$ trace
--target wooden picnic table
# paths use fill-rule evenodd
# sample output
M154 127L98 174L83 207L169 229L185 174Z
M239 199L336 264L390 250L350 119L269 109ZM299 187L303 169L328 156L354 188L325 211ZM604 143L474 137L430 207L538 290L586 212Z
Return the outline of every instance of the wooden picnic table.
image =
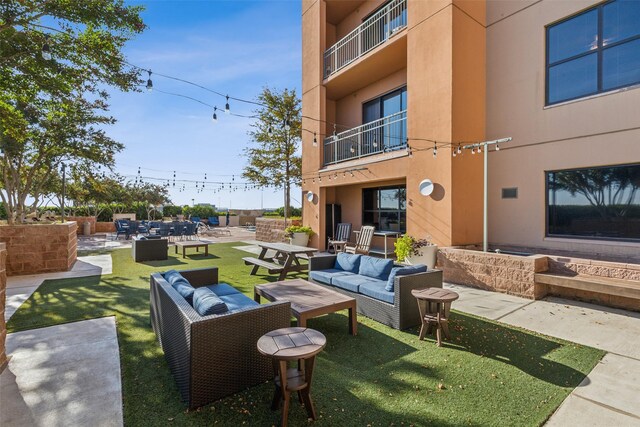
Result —
M250 275L255 275L260 267L266 268L269 274L279 273L279 281L284 280L289 272L297 272L306 270L308 265L300 263L299 257L302 255L309 257L313 256L317 249L309 247L300 246L283 243L268 243L264 242L257 245L261 247L261 252L257 258L253 257L248 257L242 258L246 265L253 265ZM275 256L271 258L267 258L267 253L270 249L276 252Z
M179 241L175 243L175 252L177 255L179 246L182 250L182 257L185 258L186 256L186 248L195 248L197 253L199 250L199 248L204 248L205 252L204 255L208 257L208 244L210 243L199 241Z

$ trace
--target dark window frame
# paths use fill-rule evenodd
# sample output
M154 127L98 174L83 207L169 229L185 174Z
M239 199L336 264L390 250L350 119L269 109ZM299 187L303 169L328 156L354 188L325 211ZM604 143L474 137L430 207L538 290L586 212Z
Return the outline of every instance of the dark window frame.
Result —
M565 169L545 170L544 172L545 190L545 238L573 239L577 240L611 242L619 242L640 243L640 239L636 238L601 237L597 236L585 236L570 234L549 234L549 195L549 173L567 172L583 170L590 170L610 168L623 167L640 166L640 162L637 163L612 164L587 167L577 167Z
M378 227L375 228L375 231L397 231L402 233L406 233L406 215L407 211L406 206L406 184L399 184L397 185L374 187L367 187L362 189L362 204L361 208L362 212L362 224L365 225L365 212L369 212L375 214L384 212L397 214L398 222L398 230L383 230ZM378 207L374 209L365 209L364 203L365 199L365 191L374 191L379 192L382 190L399 190L404 188L405 192L405 210L400 209L401 204L399 198L398 203L398 209L381 209ZM401 228L401 214L405 213L405 220L404 229ZM379 200L379 196L375 199Z
M603 47L603 11L605 6L614 2L617 0L609 0L553 23L545 26L545 106L551 106L600 94L613 92L625 88L640 86L640 80L636 82L609 88L603 90L603 52L609 49L638 40L640 40L640 34L623 39L607 45ZM550 63L549 60L549 44L550 40L549 33L550 29L593 11L598 10L598 26L597 30L598 40L598 45L596 49L587 51L579 54ZM597 56L597 87L596 91L552 102L549 101L549 68L565 63L596 53Z
M381 111L381 117L375 120L378 120L385 117L383 110L383 99L388 96L395 92L399 92L401 97L401 105L403 95L408 109L408 89L406 84L403 85L371 98L361 103L361 122L364 126L365 122L365 106L374 102L377 102L379 105L379 111Z

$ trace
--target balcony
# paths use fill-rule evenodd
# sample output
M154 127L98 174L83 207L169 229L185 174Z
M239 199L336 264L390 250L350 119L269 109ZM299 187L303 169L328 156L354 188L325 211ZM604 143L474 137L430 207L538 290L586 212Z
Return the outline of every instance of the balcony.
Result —
M387 41L394 35L407 26L407 0L394 0L371 16L351 32L326 51L324 55L324 78L326 79L364 55Z
M407 112L405 110L325 138L324 143L324 166L352 160L381 153L407 148L407 139L406 124Z

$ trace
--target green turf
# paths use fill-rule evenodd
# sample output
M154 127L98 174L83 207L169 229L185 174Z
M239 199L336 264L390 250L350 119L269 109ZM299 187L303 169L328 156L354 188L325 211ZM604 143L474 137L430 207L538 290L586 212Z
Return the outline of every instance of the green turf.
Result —
M453 339L440 348L436 347L431 337L422 342L417 339L417 328L399 332L360 315L357 337L347 335L346 311L310 320L309 326L323 332L328 338L327 348L318 356L312 394L319 418L315 425L353 426L402 425L482 426L503 425L540 426L604 355L602 351L533 333L457 312L452 315L451 324ZM14 315L8 325L9 332L104 316L116 315L121 358L125 424L135 426L174 424L179 425L270 425L279 423L279 413L269 410L273 384L260 385L195 411L188 411L180 401L177 389L149 324L149 274L155 271L219 266L221 279L252 296L252 285L275 279L265 276L251 276L240 259L247 253L232 248L240 243L212 244L209 257L196 255L183 260L170 254L169 261L134 263L127 249L113 251L113 275L46 281ZM308 424L304 409L296 404L290 410L289 418L291 426Z

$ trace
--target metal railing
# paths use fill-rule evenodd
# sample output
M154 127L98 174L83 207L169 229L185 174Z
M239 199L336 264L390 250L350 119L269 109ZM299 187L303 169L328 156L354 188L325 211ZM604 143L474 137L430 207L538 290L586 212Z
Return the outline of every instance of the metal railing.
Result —
M324 165L334 164L380 153L401 149L407 147L407 139L406 122L407 112L405 110L365 124L333 135L324 139Z
M406 27L407 23L407 0L394 0L370 17L359 26L335 44L324 53L324 78L328 77L383 43L398 31Z

